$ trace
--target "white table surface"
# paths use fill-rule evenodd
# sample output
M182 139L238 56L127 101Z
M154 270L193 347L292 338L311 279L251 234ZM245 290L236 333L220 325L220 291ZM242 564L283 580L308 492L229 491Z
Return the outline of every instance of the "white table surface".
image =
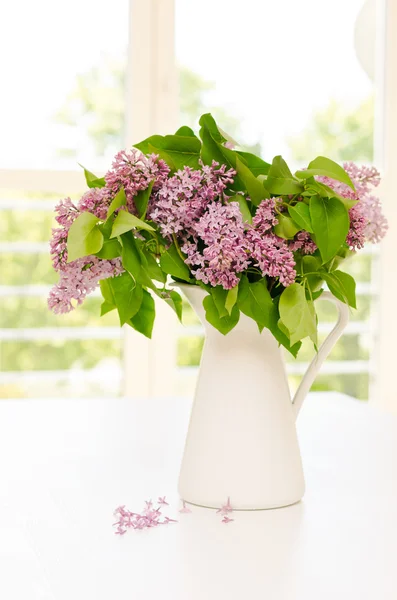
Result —
M223 525L215 511L193 507L193 514L177 515L178 499L175 488L190 404L187 400L32 400L0 401L0 599L5 600L350 600L395 600L397 596L397 417L379 412L364 404L337 394L312 394L301 412L298 426L307 485L304 501L287 509L234 513L235 522ZM167 513L178 517L179 523L143 531L129 531L122 537L114 535L112 511L117 505L125 504L132 510L140 510L145 499L166 495L172 505Z

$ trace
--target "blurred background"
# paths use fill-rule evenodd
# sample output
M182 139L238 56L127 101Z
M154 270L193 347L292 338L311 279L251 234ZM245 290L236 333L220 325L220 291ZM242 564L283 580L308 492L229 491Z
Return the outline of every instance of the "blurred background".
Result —
M79 162L100 176L110 165L113 155L120 149L153 133L169 133L182 124L197 128L199 115L211 111L223 129L247 148L269 161L279 153L295 168L302 167L320 153L340 162L351 160L366 164L374 162L375 134L382 116L375 107L375 56L379 42L375 2L359 0L245 0L243 11L240 2L229 0L115 0L111 5L103 0L70 0L66 3L24 0L0 4L2 92L0 102L0 398L136 395L192 395L203 342L202 327L186 306L184 327L180 326L169 311L160 306L153 342L148 342L131 331L120 330L115 312L99 317L100 296L91 295L77 311L58 317L47 310L46 295L57 278L51 267L48 249L54 203L62 196L76 197L85 189ZM350 323L315 382L314 389L340 391L366 401L377 386L376 348L379 317L379 251L368 246L346 268L358 281L358 310L352 313ZM287 357L291 388L295 388L313 355L311 344L306 344L297 362ZM333 307L319 303L320 332L323 337L331 330L335 315Z

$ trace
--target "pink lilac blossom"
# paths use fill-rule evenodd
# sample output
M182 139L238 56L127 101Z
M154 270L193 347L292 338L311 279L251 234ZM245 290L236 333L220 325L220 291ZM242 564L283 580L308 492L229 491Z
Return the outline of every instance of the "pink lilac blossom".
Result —
M305 255L312 254L316 251L317 247L311 238L309 234L305 231L301 231L296 234L293 240L289 244L289 249L294 252L299 251Z
M74 308L72 303L73 299L79 306L86 296L96 288L100 280L110 277L119 275L123 270L120 259L108 260L90 256L67 263L67 238L70 227L74 220L80 213L79 209L80 203L77 208L68 197L56 206L56 220L60 227L53 229L50 244L50 250L53 267L60 275L59 281L50 291L48 299L48 306L54 313L58 314L70 312ZM87 204L98 200L98 204L92 204L93 210L101 211L100 204L102 195L89 192L81 199Z
M386 217L383 215L381 205L379 198L371 195L368 195L363 198L359 204L360 208L367 220L365 231L365 235L367 240L373 243L379 243L383 238L385 236L388 229L388 223Z
M237 274L247 269L249 265L248 253L249 249L245 235L245 228L238 202L233 202L223 205L219 202L211 202L207 207L206 211L195 225L194 230L194 241L188 241L182 246L182 250L187 256L186 262L192 269L195 278L213 286L221 285L225 289L230 289L236 286L239 281ZM203 250L199 250L200 243L205 245Z
M267 233L263 234L260 230L253 228L247 231L247 237L251 246L250 256L255 264L260 270L263 276L279 278L281 284L286 287L290 285L294 282L296 277L295 262L292 252L288 245L287 241L280 238L272 233Z
M262 201L258 207L255 215L253 219L253 227L260 228L261 232L265 232L269 230L274 226L278 224L278 220L276 214L276 198L270 198Z
M162 187L165 183L169 174L170 169L166 163L154 154L147 156L134 147L130 149L121 151L114 157L112 168L105 174L106 187L113 197L123 186L125 191L127 200L127 207L131 212L135 212L135 206L132 198L139 192L148 188L151 182L154 181L153 189L156 190Z
M361 201L354 206L349 210L350 228L347 236L346 241L350 249L354 250L363 249L366 239L366 231L368 223L368 220L362 211Z
M227 185L232 182L235 171L231 169L227 170L225 165L220 166L214 161L211 166L205 165L199 170L195 170L189 167L184 168L168 179L157 192L149 205L148 213L150 218L159 225L162 235L167 237L173 234L182 234L183 239L194 233L194 227L196 222L204 213L209 203L218 198L222 197Z
M76 301L79 306L88 294L95 290L100 280L119 275L123 270L120 259L106 260L92 256L79 259L64 266L60 271L60 278L58 283L54 285L49 294L48 303L49 308L56 314L60 314L69 312L74 308L72 301Z
M358 165L350 161L344 163L343 166L345 170L349 175L355 187L358 198L367 195L373 187L377 187L380 182L380 172L373 166Z
M107 211L113 197L108 188L104 187L102 188L92 188L83 195L78 204L78 208L80 212L90 212L100 219L105 220L107 216Z
M350 248L354 250L361 249L364 245L365 241L369 241L373 243L379 243L386 233L388 228L387 221L381 210L380 200L371 194L372 189L378 186L380 181L380 175L375 167L359 166L351 162L348 162L343 165L345 170L349 175L355 187L355 193L348 185L326 177L318 177L318 180L330 187L345 198L358 201L353 208L349 209L350 225L350 229L346 240Z
M139 530L153 528L158 526L177 522L176 520L162 514L161 509L161 503L155 510L153 507L153 503L150 501L145 501L145 507L141 513L137 513L130 511L123 505L116 508L114 515L117 521L112 525L117 528L115 532L116 535L124 535L128 529L132 529Z

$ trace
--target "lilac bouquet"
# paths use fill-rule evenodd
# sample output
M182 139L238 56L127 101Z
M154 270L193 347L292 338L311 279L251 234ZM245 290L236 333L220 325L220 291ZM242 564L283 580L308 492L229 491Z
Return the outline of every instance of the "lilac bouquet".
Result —
M181 127L175 135L153 136L116 155L111 168L102 179L84 170L89 189L75 205L68 197L56 206L57 227L52 231L51 254L54 268L61 277L49 294L49 307L56 313L68 313L99 285L103 298L101 314L117 309L121 325L127 324L147 336L151 336L155 314L154 296L161 298L182 318L182 299L169 285L170 281L203 287L208 293L204 300L207 320L224 335L237 324L241 312L255 320L260 331L267 327L279 342L296 356L303 338L310 337L317 345L317 319L313 301L322 293L324 282L337 298L355 308L355 280L339 268L343 261L361 249L367 241L378 243L386 233L387 223L373 190L379 183L379 174L374 167L360 167L348 162L343 168L328 158L318 156L307 167L293 174L281 156L276 156L270 164L255 155L234 148L209 114L200 118L200 138L188 127Z

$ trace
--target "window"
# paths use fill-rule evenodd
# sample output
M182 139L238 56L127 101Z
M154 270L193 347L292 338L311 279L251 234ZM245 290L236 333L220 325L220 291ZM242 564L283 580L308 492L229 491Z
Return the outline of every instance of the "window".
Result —
M349 2L338 0L329 5L326 19L319 19L319 5L315 0L267 2L246 0L243 11L239 2L217 3L201 0L199 12L193 0L176 0L176 47L181 80L181 123L196 126L199 115L204 112L212 112L222 128L239 142L269 161L277 154L281 154L293 168L301 168L318 155L327 155L338 161L373 162L374 85L358 61L353 43L357 18L362 5L361 0ZM372 248L361 251L351 264L343 265L358 281L358 311L352 311L350 324L316 379L313 389L340 391L362 399L368 398L371 372L373 285L371 281ZM192 389L203 342L202 331L191 313L188 329L180 333L178 348L181 390ZM312 343L305 342L297 361L287 356L291 387L295 389L313 354ZM336 317L336 308L322 301L318 305L321 339L329 332ZM194 14L195 31L203 34L203 44L189 43L192 33L189 25ZM370 38L367 42L367 54L373 51ZM337 44L328 41L337 38Z
M99 297L89 297L80 311L57 317L48 312L46 300L49 288L56 279L51 267L48 246L54 203L61 197L77 195L85 187L84 177L77 163L81 162L93 170L102 170L122 143L123 131L119 121L124 111L124 80L128 31L128 1L119 2L117 11L108 11L104 1L69 2L62 5L45 0L1 4L0 13L3 29L0 45L1 56L7 56L2 65L2 92L0 118L2 137L0 157L3 170L0 176L0 397L62 396L111 394L121 389L121 370L122 334L113 315L99 319Z
M299 167L321 152L338 160L372 161L373 155L373 84L358 62L352 40L362 0L335 0L324 18L319 16L318 2L311 0L276 2L252 0L224 2L185 0L122 0L112 12L103 0L71 1L60 6L46 0L33 3L26 1L0 8L3 30L0 49L8 58L3 68L3 91L0 114L2 135L0 185L0 302L0 397L111 395L124 392L137 395L190 394L193 389L203 341L201 326L187 310L184 329L177 325L171 314L160 307L153 341L149 343L132 332L120 330L113 312L99 319L99 298L92 294L78 311L56 318L47 310L46 295L55 278L48 254L48 239L52 222L52 208L59 197L78 194L85 185L77 161L101 174L118 148L156 132L165 133L180 123L196 126L200 113L211 111L225 129L239 141L268 159L279 153L293 166ZM316 382L315 389L339 390L364 399L368 397L372 368L375 286L371 271L373 253L364 250L350 267L359 282L359 308ZM300 361L287 364L294 388L314 351L308 345L303 348ZM322 336L328 332L335 317L334 309L322 302L319 308ZM25 46L21 48L13 33L17 24Z

